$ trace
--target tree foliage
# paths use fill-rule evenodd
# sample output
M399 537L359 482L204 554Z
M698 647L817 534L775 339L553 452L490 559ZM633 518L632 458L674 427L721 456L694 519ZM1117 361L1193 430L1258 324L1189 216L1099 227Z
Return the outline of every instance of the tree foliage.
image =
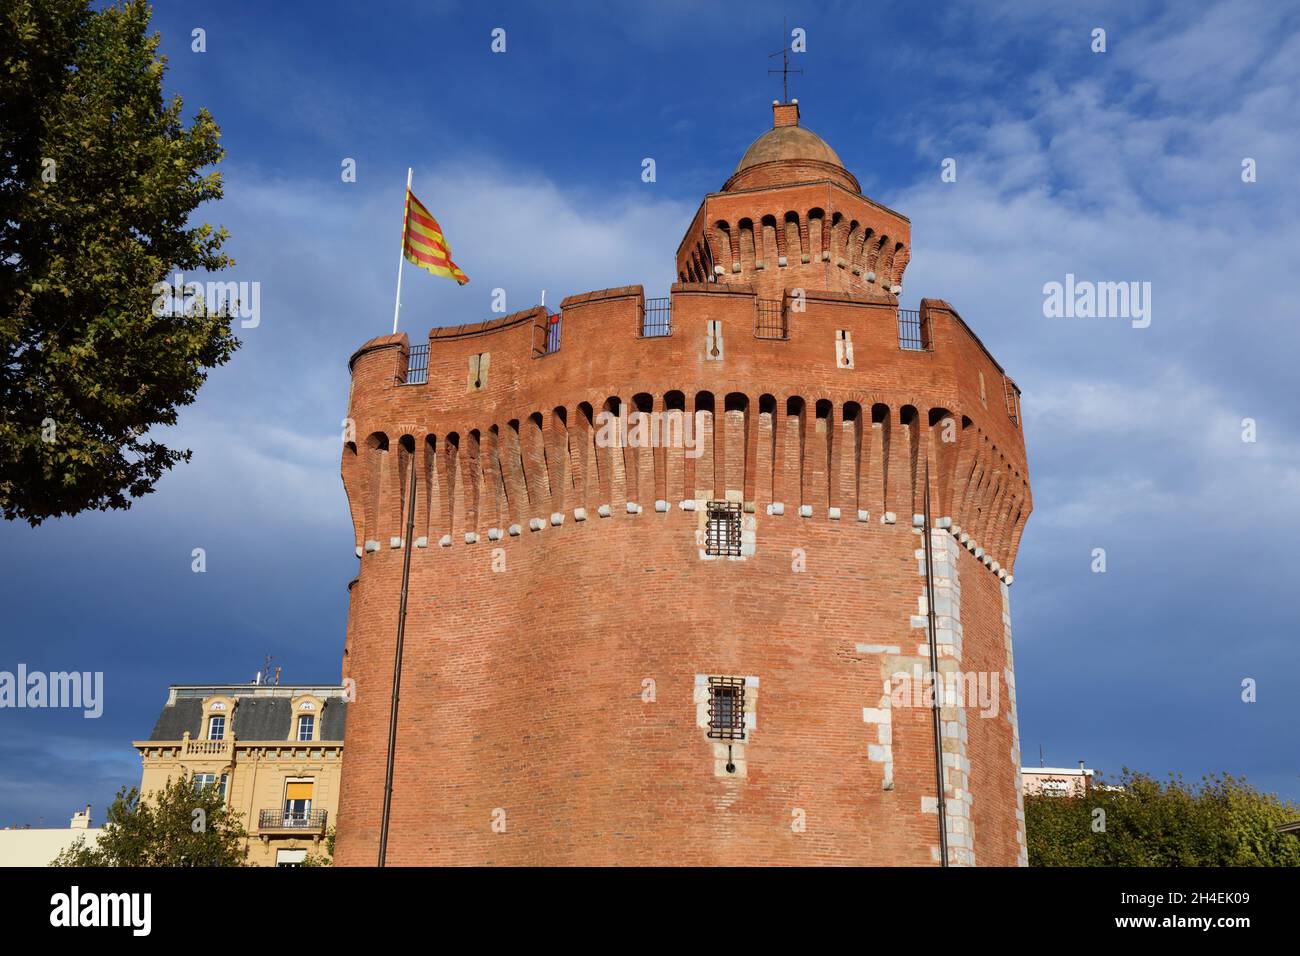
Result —
M1073 797L1035 795L1025 797L1026 834L1031 866L1139 866L1162 867L1218 866L1300 866L1300 838L1276 832L1277 826L1300 819L1300 807L1267 794L1230 775L1207 775L1195 786L1174 775L1165 783L1125 767L1115 785L1097 781L1087 796Z
M158 35L147 33L151 9L141 0L92 11L89 0L8 0L0 10L0 351L0 507L7 519L41 520L91 509L126 509L190 451L170 449L150 434L150 428L175 424L178 407L192 403L209 370L226 362L238 345L226 313L154 314L155 287L173 271L220 270L233 262L221 252L226 231L189 221L196 206L223 195L219 172L201 172L220 161L219 129L204 109L185 127L180 97L163 98L164 59L157 55Z
M88 846L82 836L60 854L51 865L71 867L137 867L244 866L246 833L238 814L229 808L214 785L198 786L183 771L178 780L169 779L163 790L143 798L136 788L122 788L108 812L107 821L95 846Z

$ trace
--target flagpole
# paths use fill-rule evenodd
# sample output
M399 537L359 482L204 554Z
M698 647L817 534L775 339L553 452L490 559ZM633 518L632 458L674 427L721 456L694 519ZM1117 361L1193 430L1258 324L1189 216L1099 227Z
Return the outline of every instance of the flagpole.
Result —
M402 267L405 256L406 234L409 210L409 199L412 182L412 168L408 167L408 173L406 185L406 193L404 197L404 208L401 247L399 251L399 266L397 276L397 282L393 326L393 335L397 334L398 328L398 319L400 311L400 297L402 274Z

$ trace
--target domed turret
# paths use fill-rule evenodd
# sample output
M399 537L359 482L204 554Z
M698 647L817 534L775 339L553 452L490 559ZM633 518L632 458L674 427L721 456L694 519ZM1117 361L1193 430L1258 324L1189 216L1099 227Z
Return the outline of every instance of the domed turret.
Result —
M732 176L722 188L727 192L756 187L807 182L830 179L860 194L858 181L849 173L836 153L820 136L799 126L799 108L797 99L788 104L773 103L774 125L748 147Z
M800 126L799 101L773 102L773 126L750 145L721 191L706 196L677 253L677 273L680 282L740 283L754 286L765 299L782 299L789 288L840 291L896 304L910 252L910 224L905 217L863 196L857 180L823 138Z

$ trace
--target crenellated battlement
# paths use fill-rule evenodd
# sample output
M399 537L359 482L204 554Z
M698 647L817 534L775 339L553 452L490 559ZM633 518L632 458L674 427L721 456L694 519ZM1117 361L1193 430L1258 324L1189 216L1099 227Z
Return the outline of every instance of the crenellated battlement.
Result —
M668 521L671 513L698 509L702 501L735 497L758 522L814 520L909 525L920 512L927 465L935 510L989 567L1008 575L1031 504L1019 423L1019 391L953 309L940 300L926 300L913 316L851 292L810 292L772 302L741 285L676 284L659 335L646 335L646 300L639 285L568 296L555 314L540 306L488 321L432 330L420 364L404 335L374 338L353 355L352 439L344 448L343 473L353 511L357 554L364 555L400 545L410 466L418 470L416 547L459 547L604 518ZM663 431L675 437L668 444L653 437Z

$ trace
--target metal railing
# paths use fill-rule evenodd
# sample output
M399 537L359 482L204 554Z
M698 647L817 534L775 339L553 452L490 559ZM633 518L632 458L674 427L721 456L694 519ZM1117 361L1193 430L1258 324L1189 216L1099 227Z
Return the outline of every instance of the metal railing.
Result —
M427 383L428 373L429 347L427 343L422 345L413 345L409 347L407 364L404 384L411 385Z
M672 332L672 314L671 297L645 299L641 311L638 333L638 337L661 337L670 336Z
M545 357L559 351L561 347L562 333L562 313L546 311L544 315L545 319L543 325L539 327L535 318L533 326L533 342L532 357L536 359Z
M904 350L925 351L930 351L931 347L928 323L923 323L920 311L898 309L898 327L899 347Z
M321 830L326 826L327 810L293 811L282 809L264 809L259 812L259 829Z
M1013 426L1019 427L1019 389L1012 380L1004 375L1004 390L1008 416Z
M784 305L784 301L779 299L755 299L755 337L761 339L784 340L788 339L788 328L786 311Z

